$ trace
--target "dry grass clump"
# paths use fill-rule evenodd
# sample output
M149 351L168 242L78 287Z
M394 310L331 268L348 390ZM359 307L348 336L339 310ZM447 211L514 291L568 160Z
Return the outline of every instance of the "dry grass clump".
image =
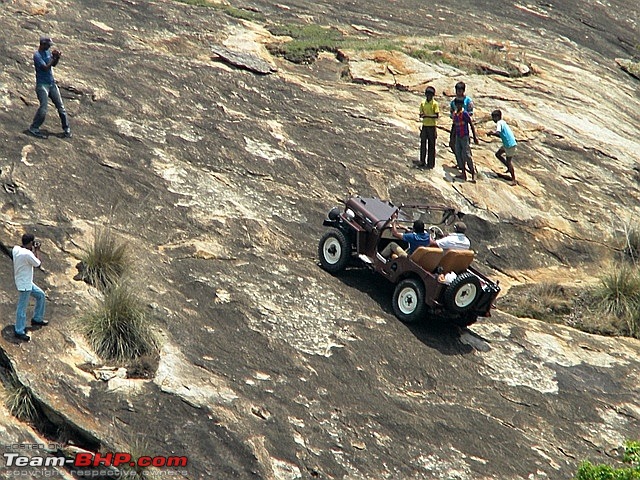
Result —
M472 72L481 73L500 73L512 77L519 77L524 74L519 69L518 64L527 64L524 54L515 51L507 45L500 43L493 42L487 39L468 37L470 38L461 38L439 39L435 42L426 43L417 47L409 47L409 55L419 59L431 62L440 62Z
M508 297L504 303L504 309L513 315L520 317L527 317L547 321L552 321L557 322L559 318L570 313L572 309L572 299L566 288L561 285L552 283L546 282L529 286L514 287L510 291Z
M103 291L107 289L114 284L128 272L131 265L131 256L126 242L120 239L107 227L99 227L95 229L94 240L91 246L87 248L81 258L81 267L83 279L88 283Z
M158 342L150 327L150 323L143 304L134 293L133 289L125 283L119 283L112 286L105 292L103 301L87 313L81 320L79 325L81 330L97 354L104 359L122 362L138 358L147 355L156 355L158 351Z
M626 327L626 331L621 333L637 338L640 334L640 273L637 267L625 263L621 263L616 265L606 274L600 278L600 283L591 293L593 310L595 314L614 320L618 319L622 321Z
M3 397L5 405L11 414L20 420L30 422L37 418L37 411L35 401L29 388L21 384L15 376L11 374L4 386Z

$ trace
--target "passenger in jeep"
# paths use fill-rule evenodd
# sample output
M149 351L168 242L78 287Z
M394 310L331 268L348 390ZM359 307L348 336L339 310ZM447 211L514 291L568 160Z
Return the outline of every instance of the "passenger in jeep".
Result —
M436 240L432 246L437 246L443 249L453 249L470 250L470 241L465 234L467 228L465 223L459 221L453 224L454 232L438 240Z
M408 243L409 247L406 251L395 242L391 242L382 250L381 255L387 260L393 252L400 257L406 257L419 247L433 245L429 232L425 232L424 223L423 221L419 220L414 221L412 231L404 233L400 232L399 229L406 230L406 228L397 224L397 214L393 214L391 226L393 236Z

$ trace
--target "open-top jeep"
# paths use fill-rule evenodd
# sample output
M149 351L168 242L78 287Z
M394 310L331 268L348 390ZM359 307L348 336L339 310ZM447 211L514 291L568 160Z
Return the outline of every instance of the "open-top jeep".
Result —
M407 323L417 322L427 315L437 315L463 327L474 323L478 316L487 317L500 290L499 286L473 267L474 252L470 250L444 250L433 247L419 247L407 257L393 255L387 260L380 253L392 240L406 248L406 242L393 237L391 228L392 216L396 213L398 222L410 223L419 218L431 225L428 232L435 238L444 235L439 225L449 225L462 216L456 209L440 206L414 205L396 206L390 202L378 199L355 196L346 200L343 212L337 207L330 210L323 224L331 228L320 239L318 250L320 262L325 271L336 273L355 263L369 267L396 285L393 297L393 311L400 320ZM433 222L435 215L440 215L439 220Z

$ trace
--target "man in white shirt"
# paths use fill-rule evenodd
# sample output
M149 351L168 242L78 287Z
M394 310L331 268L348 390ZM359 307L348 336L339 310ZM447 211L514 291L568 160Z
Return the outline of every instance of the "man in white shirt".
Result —
M470 242L465 233L467 228L465 223L459 221L453 224L454 232L436 241L437 246L443 249L455 249L470 250Z
M22 246L14 246L12 252L14 271L14 278L16 287L19 293L19 298L16 312L15 337L23 341L29 341L30 337L26 333L26 312L29 302L31 296L35 298L36 302L34 313L31 323L35 326L43 326L49 323L43 319L45 311L45 295L43 291L33 283L33 268L41 266L40 253L40 243L35 241L34 235L25 233L22 237Z

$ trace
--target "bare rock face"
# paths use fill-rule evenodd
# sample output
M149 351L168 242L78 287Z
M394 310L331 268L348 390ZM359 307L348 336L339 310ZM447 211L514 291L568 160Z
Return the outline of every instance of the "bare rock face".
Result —
M636 79L640 80L640 66L639 62L635 62L628 59L616 58L616 62L620 67L623 70Z
M640 17L637 2L618 0L610 6L559 2L545 6L501 6L493 2L471 2L452 8L447 2L251 2L252 22L222 4L200 7L167 1L71 1L2 2L0 21L7 41L0 43L0 184L1 208L0 310L5 320L0 343L3 381L11 374L31 392L39 417L30 424L0 415L0 451L26 452L15 444L43 444L26 456L44 455L50 443L60 442L62 451L141 451L150 456L188 456L188 465L172 478L355 478L570 479L582 460L611 462L624 439L636 439L640 427L639 344L637 340L594 336L565 327L512 317L498 310L463 334L439 322L407 327L394 318L390 303L393 288L386 280L354 268L335 278L318 268L316 250L326 212L348 194L375 195L392 201L447 203L463 211L479 267L504 286L550 280L588 287L619 253L615 239L638 214L638 82L617 67L615 59L634 57L627 20ZM109 225L136 253L134 287L144 300L162 345L158 367L152 378L132 378L130 366L103 364L79 333L76 322L101 295L76 278L78 260L101 225ZM468 38L469 30L505 46L504 54L531 70L521 78L484 74L417 60L403 51L344 48L321 54L313 65L297 65L270 56L265 45L276 41L265 27L293 22L331 25L364 43L384 37L420 44L422 38ZM30 343L17 344L12 337L16 296L8 253L26 229L42 239L44 262L34 281L47 291L49 326L34 331ZM51 35L64 54L55 71L75 136L62 139L55 109L51 106L43 129L51 134L43 141L25 133L36 109L31 57L41 34ZM456 81L464 81L477 106L474 116L481 143L472 149L479 174L477 184L454 182L453 156L447 149L450 101ZM429 172L410 168L418 153L418 108L426 84L435 86L440 109L437 168ZM520 143L515 165L519 186L511 187L497 176L503 167L493 156L500 142L486 133L493 128L489 112L500 107Z

